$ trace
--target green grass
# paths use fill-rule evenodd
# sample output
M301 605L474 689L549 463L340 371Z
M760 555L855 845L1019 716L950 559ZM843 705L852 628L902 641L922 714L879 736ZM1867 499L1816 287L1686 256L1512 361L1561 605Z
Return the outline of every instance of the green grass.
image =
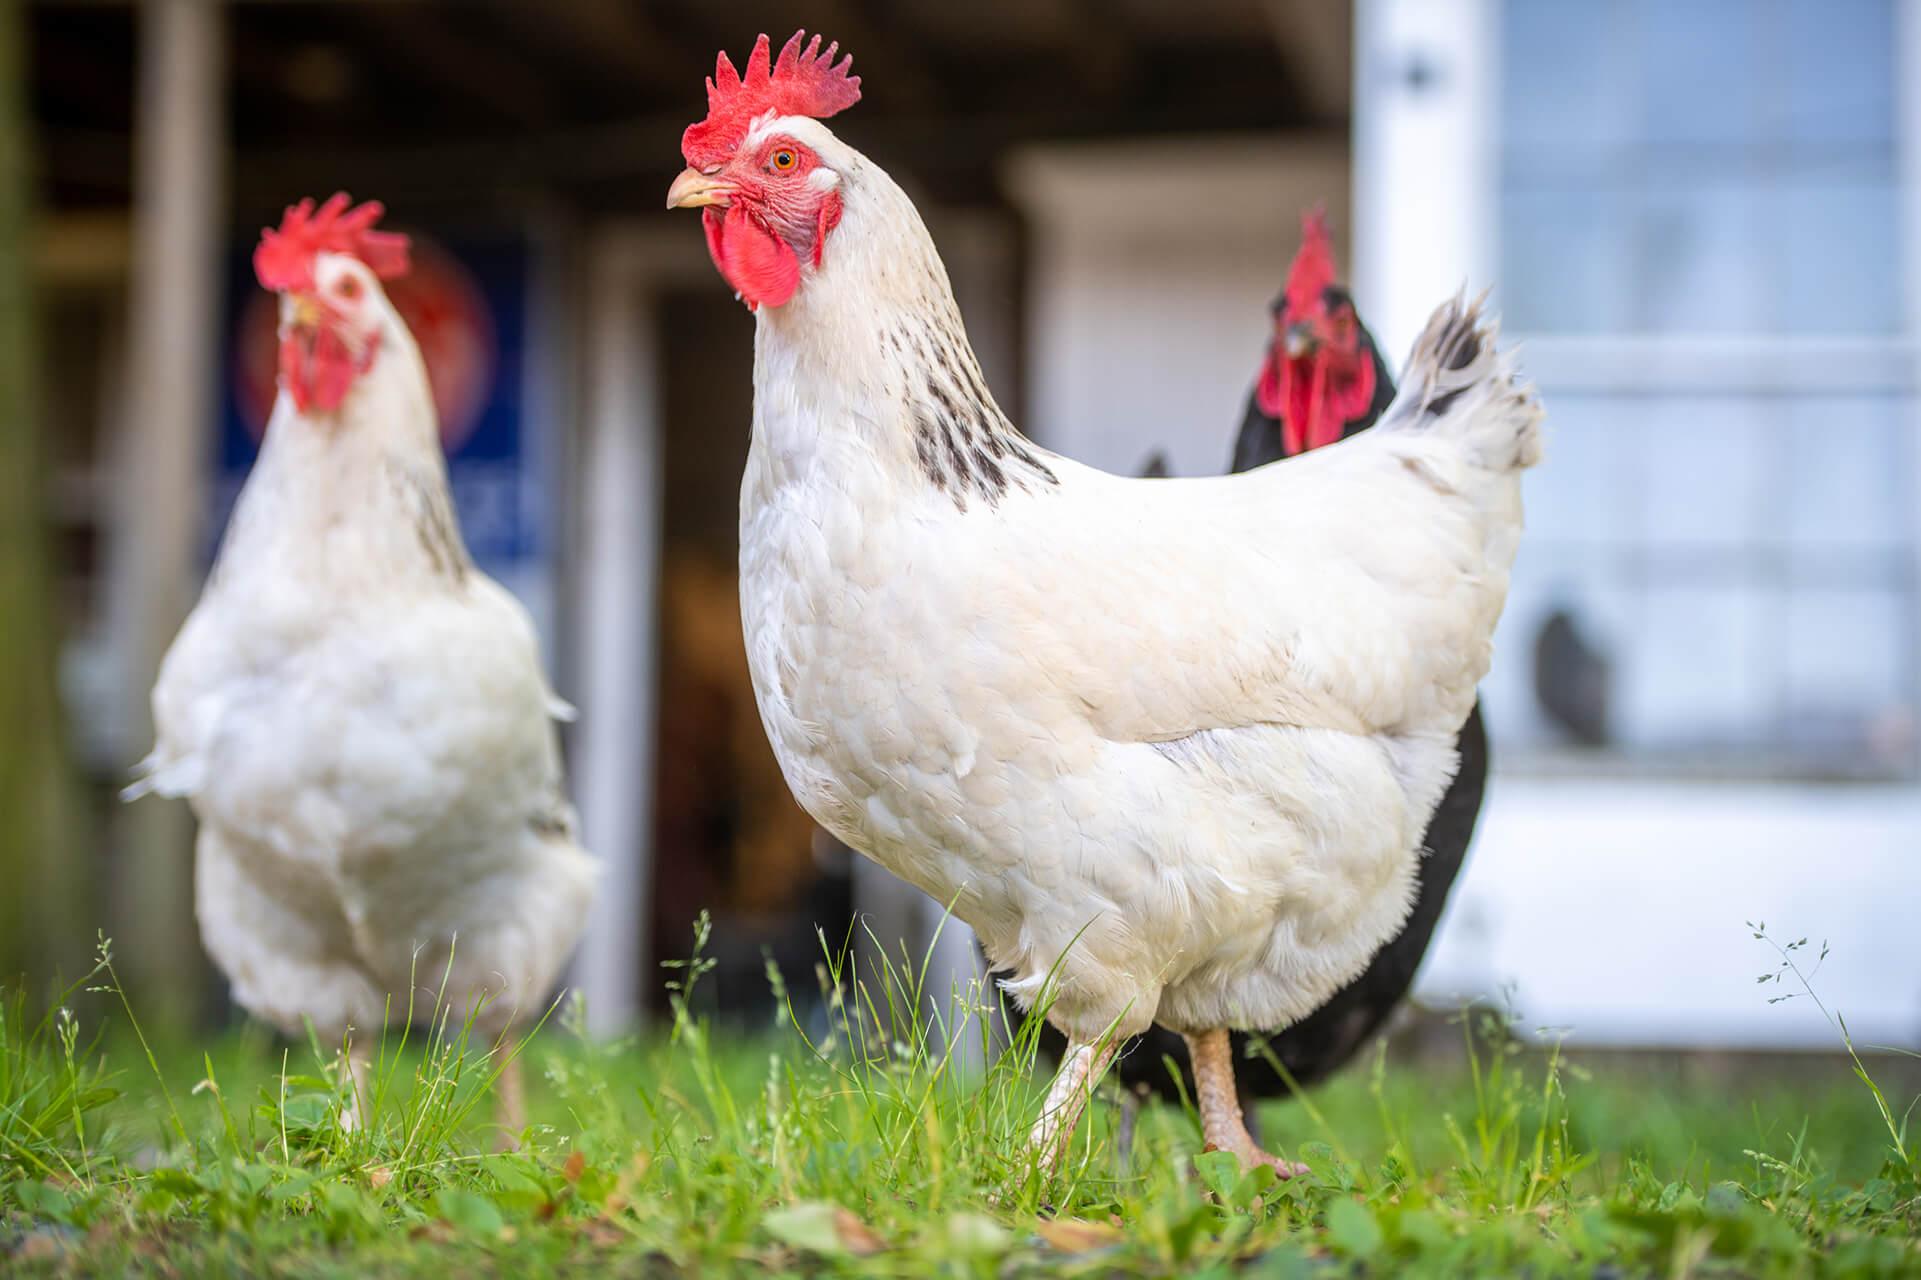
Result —
M533 1123L520 1150L501 1154L487 1119L500 1055L456 1025L386 1037L367 1126L344 1133L334 1050L281 1044L254 1027L196 1046L147 1042L104 963L37 1020L16 991L0 1011L0 1273L343 1276L401 1274L1134 1275L1921 1275L1921 1193L1901 1101L1917 1082L1906 1060L1835 1058L1758 1071L1679 1060L1598 1060L1589 1068L1511 1036L1488 1014L1461 1019L1458 1053L1374 1060L1302 1102L1270 1105L1261 1116L1269 1144L1311 1165L1312 1174L1280 1185L1200 1146L1192 1115L1164 1105L1142 1111L1127 1155L1116 1145L1121 1109L1111 1095L1096 1103L1059 1178L1038 1176L1024 1141L1047 1079L1027 1038L995 1057L990 1032L1002 1013L978 992L933 1000L906 960L865 976L827 961L805 1014L770 974L781 1018L758 1031L720 1030L690 1012L705 966L697 957L671 974L675 1015L661 1034L605 1045L573 1033L579 1010L564 1010L526 1045ZM936 1050L945 1030L989 1065L969 1069Z

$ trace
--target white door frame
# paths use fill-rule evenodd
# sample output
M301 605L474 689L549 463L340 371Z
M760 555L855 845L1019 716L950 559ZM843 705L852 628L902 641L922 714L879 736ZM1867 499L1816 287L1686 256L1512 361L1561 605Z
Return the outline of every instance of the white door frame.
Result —
M1498 0L1355 0L1353 139L1353 294L1392 364L1399 364L1436 304L1464 286L1476 292L1491 282L1497 258L1499 59Z
M585 428L579 451L581 515L577 525L575 661L581 714L574 774L584 842L602 861L599 895L576 965L576 987L586 998L589 1027L607 1035L639 1025L647 1012L642 969L651 950L654 786L657 727L658 619L664 444L657 300L668 287L706 278L706 262L691 228L625 223L605 227L590 238L585 260L584 354Z

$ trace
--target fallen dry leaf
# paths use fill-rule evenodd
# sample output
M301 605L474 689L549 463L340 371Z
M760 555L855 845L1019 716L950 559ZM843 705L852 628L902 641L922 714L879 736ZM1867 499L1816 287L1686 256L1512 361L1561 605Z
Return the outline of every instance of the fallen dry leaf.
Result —
M586 1160L583 1152L576 1149L568 1158L563 1167L563 1175L567 1182L571 1184L578 1183L586 1167Z
M13 1256L18 1259L28 1261L47 1261L58 1257L64 1252L58 1241L46 1234L36 1234L28 1237L17 1247Z
M843 1207L836 1207L835 1226L840 1239L849 1252L857 1256L866 1256L885 1250L887 1246L885 1241L857 1216Z
M1088 1252L1109 1247L1118 1243L1124 1238L1123 1232L1114 1226L1104 1223L1072 1219L1043 1219L1036 1223L1036 1231L1048 1245L1059 1251L1073 1253Z
M583 1220L578 1227L579 1234L593 1244L605 1248L613 1248L627 1242L629 1238L627 1233L602 1218Z
M375 1189L383 1188L391 1183L394 1175L391 1170L383 1166L376 1166L368 1170L368 1180L371 1187Z

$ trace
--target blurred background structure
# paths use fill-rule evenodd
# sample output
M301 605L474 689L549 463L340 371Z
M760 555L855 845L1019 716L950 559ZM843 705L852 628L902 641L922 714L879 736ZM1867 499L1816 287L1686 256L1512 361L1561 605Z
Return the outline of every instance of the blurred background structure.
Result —
M203 1017L221 1007L191 928L185 806L112 800L149 738L146 690L209 559L272 395L271 316L246 266L258 229L301 195L379 198L424 247L403 305L431 362L462 522L476 558L531 606L563 692L584 710L568 741L587 842L609 866L600 915L576 971L602 1026L643 1018L698 909L716 909L722 1002L765 1007L764 955L800 977L847 932L856 895L882 936L927 939L939 910L819 840L781 785L748 690L734 595L736 492L750 415L751 322L714 278L695 228L659 208L716 50L807 25L854 52L865 100L835 128L910 185L948 264L987 376L1018 422L1054 450L1130 473L1160 449L1178 476L1222 470L1304 206L1327 205L1365 316L1393 360L1444 295L1489 282L1550 408L1550 461L1529 480L1531 523L1485 699L1496 769L1480 837L1418 989L1437 1001L1510 989L1524 1015L1604 1044L1772 1045L1826 1042L1813 1008L1769 1008L1752 981L1768 965L1742 921L1833 940L1821 987L1863 1040L1921 1045L1921 541L1917 342L1921 334L1921 5L1909 0L1018 0L699 4L692 0L170 0L6 3L0 22L0 562L0 707L10 722L0 797L0 964L36 972L108 930L148 998ZM969 969L972 944L950 926L943 964Z

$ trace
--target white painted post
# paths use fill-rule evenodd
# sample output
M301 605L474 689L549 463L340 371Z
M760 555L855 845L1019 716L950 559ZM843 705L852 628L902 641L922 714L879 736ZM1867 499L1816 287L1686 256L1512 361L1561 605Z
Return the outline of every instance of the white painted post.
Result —
M1899 152L1897 162L1904 211L1903 224L1908 238L1906 258L1906 320L1909 339L1921 338L1921 0L1900 0L1895 9L1895 131Z
M656 697L655 693L662 456L656 337L645 294L630 272L618 268L616 245L603 240L588 257L588 427L581 451L584 482L578 585L580 707L576 781L584 841L603 865L598 900L577 964L577 987L585 994L590 1027L603 1035L628 1028L642 1017L641 969L649 950Z
M1358 307L1380 339L1390 363L1398 367L1433 308L1465 284L1477 291L1492 281L1497 247L1499 49L1497 0L1356 0L1353 132L1353 284Z
M1905 258L1904 337L1912 353L1921 347L1921 0L1902 0L1895 8L1894 78L1896 97L1894 126L1898 150L1897 159ZM1921 492L1921 406L1911 404L1907 417L1911 492ZM1910 556L1916 581L1921 581L1921 503L1910 514ZM1910 656L1909 679L1915 684L1915 696L1921 699L1921 652ZM1921 636L1921 599L1916 599L1909 636Z
M109 570L128 738L119 749L130 767L153 739L148 696L161 659L185 615L200 577L207 484L215 418L215 372L224 334L219 299L219 251L225 220L225 16L218 0L151 0L139 10L127 399L117 451L117 488ZM183 803L150 798L125 813L126 872L117 888L117 929L127 972L158 1007L181 1016L192 1013L201 972L191 899L189 816Z

